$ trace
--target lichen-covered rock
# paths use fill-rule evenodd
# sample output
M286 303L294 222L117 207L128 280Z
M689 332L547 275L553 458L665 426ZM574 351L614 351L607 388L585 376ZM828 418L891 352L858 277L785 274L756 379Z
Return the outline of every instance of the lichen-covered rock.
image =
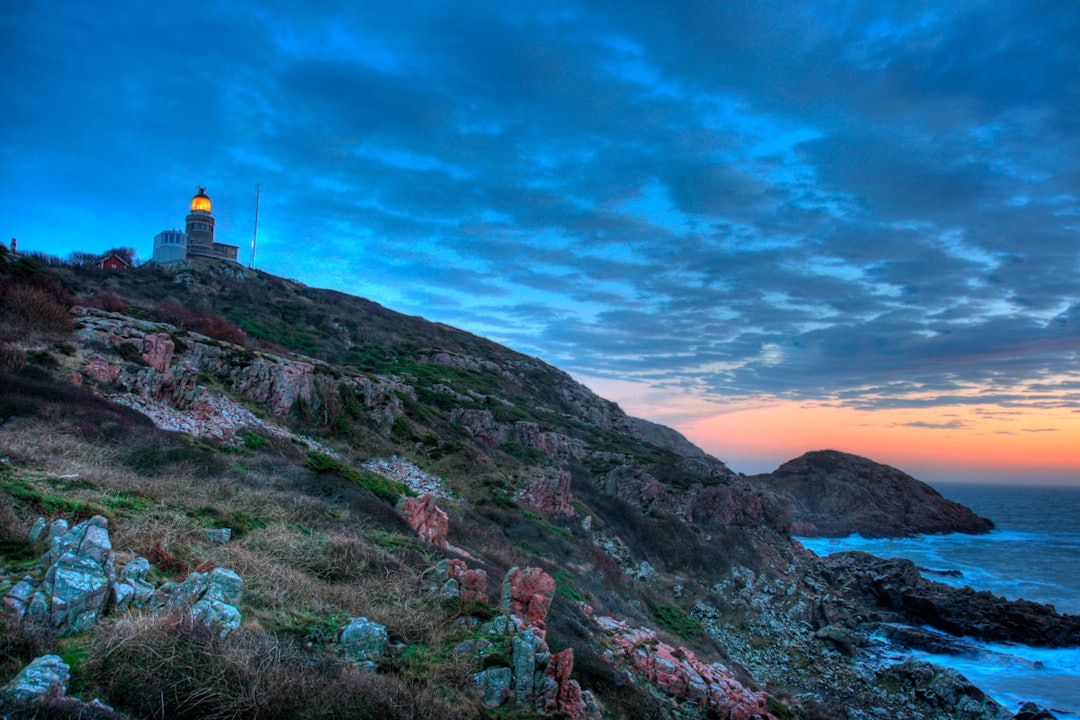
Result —
M58 655L45 655L35 659L21 671L6 685L0 689L0 709L12 709L32 707L47 698L62 697L66 694L66 690L70 668Z
M582 690L578 682L570 678L573 667L573 650L569 648L557 654L552 654L541 631L535 627L525 627L519 618L502 615L485 626L487 641L468 647L478 648L481 656L507 658L508 666L490 668L474 675L477 693L490 708L498 707L512 700L517 707L530 709L543 716L562 713L574 720L600 720L600 710L591 693Z
M243 583L242 578L233 570L226 568L217 568L209 573L192 572L183 582L172 587L164 585L155 593L155 597L164 596L162 604L189 611L196 620L216 629L224 636L241 625L242 617L238 607L242 599ZM151 598L151 604L158 604Z
M546 619L555 591L555 580L540 568L522 568L514 567L509 570L503 579L500 607L501 613L519 618L525 626L537 628L542 634L546 626Z
M99 515L69 528L65 521L59 520L50 525L48 535L49 548L44 554L42 564L48 566L41 584L32 576L27 576L9 590L4 599L4 605L16 613L59 630L63 634L82 632L90 628L104 610L111 597L111 587L115 580L114 561L107 520Z
M337 650L350 660L359 662L375 660L384 654L389 644L389 638L386 627L365 617L359 617L351 620L348 625L341 630L336 642Z
M136 557L127 563L119 575L118 584L124 584L132 588L131 606L138 608L146 607L150 602L155 590L154 586L146 578L151 567L149 561L142 557Z
M477 690L477 694L488 708L498 708L507 702L512 694L513 673L510 668L500 667L485 670L473 675Z

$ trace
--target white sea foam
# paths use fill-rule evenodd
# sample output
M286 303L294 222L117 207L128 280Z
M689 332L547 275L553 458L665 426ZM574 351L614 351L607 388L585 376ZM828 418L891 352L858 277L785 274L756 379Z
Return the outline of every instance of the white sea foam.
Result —
M924 572L924 577L955 586L968 586L1012 599L1024 599L1051 604L1060 613L1080 614L1080 489L956 485L939 487L944 495L995 521L999 529L984 535L955 534L897 539L870 539L857 535L837 539L798 538L807 548L822 556L848 550L861 550L884 558L903 557L932 572ZM1060 719L1080 720L1080 648L1051 649L972 641L980 650L968 656L939 655L910 651L911 655L957 670L1009 710L1015 711L1022 700L1053 708ZM958 570L958 577L947 574Z

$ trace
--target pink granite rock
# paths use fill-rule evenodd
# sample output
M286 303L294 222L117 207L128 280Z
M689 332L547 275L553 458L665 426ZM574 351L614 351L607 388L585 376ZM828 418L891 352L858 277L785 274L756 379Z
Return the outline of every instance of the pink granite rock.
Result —
M555 580L540 568L514 568L510 569L504 578L500 606L501 612L520 619L526 627L537 628L542 637L546 627L546 619L555 591Z
M441 548L450 549L447 538L449 527L449 519L446 513L437 506L435 496L431 494L426 494L415 498L403 498L398 505L398 509L413 530L426 542Z
M571 517L576 514L571 502L571 474L564 470L559 472L554 476L541 476L534 479L517 494L517 499L531 509L544 515Z
M743 686L727 668L719 663L705 663L697 659L693 652L685 648L676 648L659 641L655 631L645 628L632 629L624 623L608 617L601 617L596 620L610 645L605 658L614 664L627 667L651 681L666 693L680 700L690 702L713 711L719 711L732 720L776 720L766 710L767 695L762 692L755 692Z

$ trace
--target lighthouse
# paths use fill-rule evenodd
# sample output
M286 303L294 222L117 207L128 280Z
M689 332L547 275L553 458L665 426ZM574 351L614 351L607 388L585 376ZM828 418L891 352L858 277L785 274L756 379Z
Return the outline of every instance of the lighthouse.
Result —
M186 218L187 251L188 255L218 256L214 247L214 229L215 221L211 213L212 207L211 199L206 195L205 188L200 187L197 194L192 198L190 205L190 211Z

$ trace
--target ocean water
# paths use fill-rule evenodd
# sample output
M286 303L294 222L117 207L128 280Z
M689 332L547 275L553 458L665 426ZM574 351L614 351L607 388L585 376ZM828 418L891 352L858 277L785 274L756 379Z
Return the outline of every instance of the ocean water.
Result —
M899 539L868 539L857 535L836 539L798 538L807 548L820 555L846 550L862 550L883 557L904 557L921 567L950 574L923 573L925 577L958 586L967 585L1012 599L1022 598L1052 605L1061 613L1080 614L1080 488L939 484L934 486L944 495L993 520L998 527L986 536L956 534ZM997 643L974 643L977 650L965 656L949 656L915 652L911 655L957 669L1008 709L1015 711L1022 700L1053 708L1060 719L1080 719L1080 648L1048 649Z

